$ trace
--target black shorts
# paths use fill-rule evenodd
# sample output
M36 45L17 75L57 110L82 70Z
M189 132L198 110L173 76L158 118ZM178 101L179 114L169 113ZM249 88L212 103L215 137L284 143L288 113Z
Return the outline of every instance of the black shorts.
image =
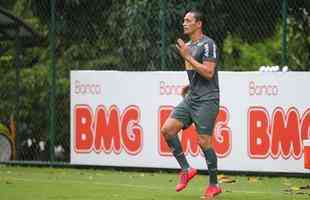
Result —
M182 100L174 109L171 115L171 117L178 120L183 123L183 129L184 129L188 127L193 123L195 124L198 134L206 134L212 136L215 123L219 110L219 100L207 100L196 102L189 101L185 99Z

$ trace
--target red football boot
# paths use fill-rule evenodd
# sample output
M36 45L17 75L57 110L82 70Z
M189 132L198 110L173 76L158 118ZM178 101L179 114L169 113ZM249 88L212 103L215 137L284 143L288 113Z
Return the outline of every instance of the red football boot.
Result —
M184 189L187 185L190 180L196 175L197 175L197 170L193 168L189 168L188 170L182 170L179 174L179 179L180 179L178 184L176 186L176 191L178 192Z
M211 185L207 187L204 192L204 199L211 199L222 192L222 189L217 185Z

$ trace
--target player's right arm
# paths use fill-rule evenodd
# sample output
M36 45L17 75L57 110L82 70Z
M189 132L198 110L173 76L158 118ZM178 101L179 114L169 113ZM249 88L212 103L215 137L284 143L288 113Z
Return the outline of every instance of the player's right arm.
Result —
M214 50L211 51L210 46L208 43L204 45L203 62L203 63L198 62L190 53L188 47L181 38L177 40L177 44L176 46L179 51L181 55L185 60L185 62L188 62L193 68L195 70L201 75L207 79L210 80L212 79L215 71L216 65L216 48L214 47ZM212 42L212 47L216 45Z

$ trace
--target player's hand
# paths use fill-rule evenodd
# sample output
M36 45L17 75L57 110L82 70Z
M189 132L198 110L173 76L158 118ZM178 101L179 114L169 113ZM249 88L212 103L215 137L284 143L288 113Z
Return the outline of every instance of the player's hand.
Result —
M185 86L182 88L181 94L183 98L185 97L188 92L189 88L189 85Z
M177 41L176 47L179 51L180 55L186 60L191 56L189 50L189 48L183 40L179 38Z

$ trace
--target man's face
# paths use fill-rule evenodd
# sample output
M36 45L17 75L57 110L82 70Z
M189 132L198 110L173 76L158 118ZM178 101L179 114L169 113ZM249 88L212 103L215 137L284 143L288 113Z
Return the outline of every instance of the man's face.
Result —
M196 30L200 29L202 25L201 21L196 21L196 20L193 13L190 12L186 14L184 18L183 25L184 34L189 35L193 34Z

